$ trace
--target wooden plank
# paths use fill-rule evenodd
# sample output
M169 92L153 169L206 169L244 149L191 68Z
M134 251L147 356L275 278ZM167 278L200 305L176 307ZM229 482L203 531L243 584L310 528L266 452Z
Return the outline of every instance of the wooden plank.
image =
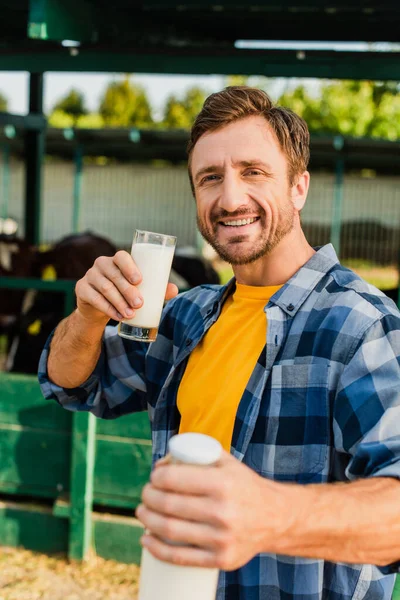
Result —
M5 492L56 498L62 490L69 488L70 456L71 440L69 434L58 431L32 429L18 425L0 425L0 491Z
M151 440L151 430L147 411L123 416L123 417L117 419L107 420L99 419L96 432L98 436L101 435L134 438L145 440Z
M70 519L71 513L71 507L69 498L69 494L62 494L56 501L53 506L52 514L60 518L66 519Z
M140 564L141 554L141 550L140 539L144 531L140 522L133 518L104 514L94 513L93 517L94 543L96 554L106 559L111 559L125 563L129 563Z
M84 412L76 412L74 416L73 423L71 469L71 480L70 484L71 496L70 532L69 547L69 558L81 560L86 558L90 547L91 539L91 515L93 495L93 478L95 454L95 441L96 419L92 414Z
M59 430L65 432L71 430L72 414L61 408L55 401L51 401L44 399L36 376L16 374L12 374L0 373L0 423L18 424L28 426L32 428L37 427L41 429Z
M0 492L5 493L57 498L61 492L70 490L70 469L71 435L62 432L32 429L25 427L0 424L0 454L2 461L0 472ZM135 508L139 502L143 485L148 481L151 467L151 441L145 440L97 436L96 445L96 459L94 467L94 503L116 507Z
M4 545L16 547L20 546L30 550L47 553L60 552L67 552L68 544L68 518L58 518L52 514L51 508L36 504L28 503L0 502L0 545ZM97 555L107 559L111 559L126 563L140 564L141 548L139 540L143 533L143 528L137 519L115 515L92 513L94 547Z
M149 479L151 464L151 442L124 438L97 436L96 447L96 456L94 476L94 499L95 503L108 504L114 506L128 507L135 508L140 501L142 487Z
M400 576L397 576L393 593L392 598L392 600L400 600Z
M42 497L58 497L61 491L69 491L72 413L65 410L56 403L43 398L36 377L16 374L0 375L0 384L2 391L0 398L0 457L7 457L0 467L0 492L26 494ZM97 458L95 469L94 501L98 504L133 509L139 502L142 488L149 478L151 459L151 432L147 413L143 412L112 420L97 420Z
M40 552L66 552L68 541L68 521L56 518L51 513L51 508L34 504L9 502L0 502L0 544L3 545L16 547L21 546L28 549Z

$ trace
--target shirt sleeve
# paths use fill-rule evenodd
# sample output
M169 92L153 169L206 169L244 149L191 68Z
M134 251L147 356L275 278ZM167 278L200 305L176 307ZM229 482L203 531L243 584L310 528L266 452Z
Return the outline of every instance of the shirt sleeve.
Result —
M39 370L38 377L42 392L45 398L55 400L67 410L76 411L88 411L101 418L110 419L146 409L146 383L144 375L146 355L148 344L126 340L118 335L116 326L107 326L103 337L101 354L94 371L87 381L75 388L63 388L53 383L48 377L47 366L50 345L54 332L47 341L39 361Z
M336 450L350 456L345 473L350 482L359 478L376 477L391 477L400 479L400 318L392 314L384 316L367 329L356 347L351 359L342 372L335 400L333 425ZM400 572L400 561L383 567L378 567L384 574ZM399 507L400 505L400 482L399 484Z

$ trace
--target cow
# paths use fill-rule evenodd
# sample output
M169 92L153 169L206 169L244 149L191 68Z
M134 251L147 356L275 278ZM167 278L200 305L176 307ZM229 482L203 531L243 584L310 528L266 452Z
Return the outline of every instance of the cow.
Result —
M64 294L60 292L35 292L31 290L27 293L21 295L18 305L18 321L12 327L8 334L9 341L6 371L13 372L36 373L41 351L48 337L64 315ZM89 232L84 233L69 235L61 240L46 252L35 251L20 239L17 244L18 248L10 254L14 257L20 255L19 259L25 266L24 272L21 268L18 276L29 276L42 277L49 273L59 279L79 280L92 265L98 256L113 256L117 250L116 246L104 238ZM176 251L173 262L170 280L177 285L181 291L205 283L220 283L217 271L193 249L183 248ZM11 262L11 270L6 273L16 275ZM3 311L0 302L0 315Z
M48 292L30 290L19 293L18 302L14 307L14 313L10 314L14 305L7 305L6 302L0 302L0 312L5 320L6 310L9 325L7 333L8 341L8 350L6 362L6 371L13 372L36 373L39 357L47 338L63 317L65 295L61 292ZM90 232L85 232L67 236L54 245L51 249L43 252L32 248L22 240L8 240L8 253L4 253L5 256L14 256L7 274L25 277L47 277L51 273L50 279L79 280L93 264L98 256L113 256L117 250L116 246L106 239ZM20 263L24 265L24 269L13 269Z
M187 282L185 286L177 286L180 287L192 288L205 283L210 284L220 284L220 279L218 273L214 268L209 260L205 259L194 247L183 247L176 250L173 258L172 269ZM173 275L170 280L173 281Z
M13 235L0 234L0 277L12 276L21 278L38 276L38 272L36 268L36 251L28 242ZM0 330L3 334L14 322L21 311L25 293L20 290L7 290L0 287Z

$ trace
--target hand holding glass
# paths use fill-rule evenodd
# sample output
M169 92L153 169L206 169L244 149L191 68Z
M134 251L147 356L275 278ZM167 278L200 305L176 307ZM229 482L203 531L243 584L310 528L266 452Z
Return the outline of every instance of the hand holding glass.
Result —
M136 229L132 246L131 254L142 276L142 281L137 287L143 299L143 306L137 310L135 316L130 319L125 319L118 325L118 332L121 337L139 341L152 342L156 339L161 316L176 243L176 237Z

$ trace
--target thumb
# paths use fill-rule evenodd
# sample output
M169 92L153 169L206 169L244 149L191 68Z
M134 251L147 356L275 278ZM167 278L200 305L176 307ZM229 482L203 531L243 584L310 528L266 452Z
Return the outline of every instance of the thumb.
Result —
M217 463L217 466L223 466L233 462L238 462L238 460L228 452L226 450L222 450L222 453L220 458Z
M178 295L179 291L177 286L175 284L169 283L168 282L165 298L167 300L169 300L173 298Z

